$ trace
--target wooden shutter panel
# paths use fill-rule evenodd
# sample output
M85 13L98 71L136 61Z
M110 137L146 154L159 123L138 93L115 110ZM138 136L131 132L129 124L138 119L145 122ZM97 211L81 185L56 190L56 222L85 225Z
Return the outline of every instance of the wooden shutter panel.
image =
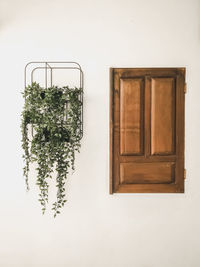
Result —
M166 193L184 192L184 101L185 69L183 68L119 68L113 68L110 72L111 84L110 107L110 193L146 193L161 192Z

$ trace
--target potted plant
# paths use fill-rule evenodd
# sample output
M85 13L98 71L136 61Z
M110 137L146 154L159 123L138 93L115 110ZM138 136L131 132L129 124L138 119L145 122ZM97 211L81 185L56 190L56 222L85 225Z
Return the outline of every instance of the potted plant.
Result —
M65 182L70 169L74 170L75 152L80 150L80 140L82 136L81 119L81 114L82 104L80 97L82 90L81 88L69 88L68 86L60 88L56 86L53 86L46 89L42 88L38 83L33 83L26 87L23 96L25 100L25 104L22 113L21 129L22 133L22 147L24 151L23 157L25 161L24 172L27 190L29 190L29 184L28 180L29 168L30 163L35 162L37 163L37 181L36 183L40 188L39 200L42 206L42 212L44 213L48 202L49 178L52 178L52 174L55 168L56 174L57 200L53 204L54 217L60 212L61 207L63 207L66 201L65 196ZM30 136L28 124L32 129L32 137Z

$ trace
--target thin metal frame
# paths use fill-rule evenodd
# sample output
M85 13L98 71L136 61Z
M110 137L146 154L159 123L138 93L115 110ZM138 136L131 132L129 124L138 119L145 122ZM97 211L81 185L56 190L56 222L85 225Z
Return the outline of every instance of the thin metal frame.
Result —
M80 95L80 101L82 102L80 119L81 123L80 126L81 136L80 138L84 137L83 136L83 93L84 81L83 72L81 67L79 63L72 61L30 61L32 62L28 62L25 66L24 73L24 86L26 89L27 83L27 67L32 64L44 64L44 66L37 66L31 70L31 84L34 80L34 72L38 69L44 69L45 71L45 89L47 89L48 79L48 74L47 72L49 68L50 70L50 83L52 87L53 85L53 70L56 69L67 69L65 70L72 69L77 70L80 72L79 79L79 84L82 91ZM52 64L66 64L66 66L62 67L64 66L52 66Z

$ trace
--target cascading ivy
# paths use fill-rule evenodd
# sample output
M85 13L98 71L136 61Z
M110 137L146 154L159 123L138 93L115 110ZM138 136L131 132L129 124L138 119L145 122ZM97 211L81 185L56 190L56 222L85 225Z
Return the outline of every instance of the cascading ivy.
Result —
M55 168L56 172L57 201L53 204L54 218L60 211L61 207L63 207L66 201L65 196L65 182L70 169L74 170L75 152L80 150L80 140L82 135L81 124L81 109L82 103L80 100L80 94L82 93L82 89L65 87L60 88L56 86L53 86L46 89L42 88L38 83L33 83L26 87L23 96L25 99L25 104L22 113L22 120L21 124L22 136L22 147L24 151L23 157L25 161L24 172L27 190L29 190L28 176L29 170L29 166L31 162L37 162L37 184L40 190L39 199L42 206L42 212L45 212L48 201L48 192L49 188L48 179L52 178L52 174ZM28 131L28 125L31 125L32 131L32 137Z

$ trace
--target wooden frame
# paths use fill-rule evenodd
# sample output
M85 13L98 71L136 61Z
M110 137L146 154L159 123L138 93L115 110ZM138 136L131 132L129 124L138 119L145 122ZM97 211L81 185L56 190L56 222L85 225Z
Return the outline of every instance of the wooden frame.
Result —
M184 92L185 82L185 68L111 68L110 71L110 193L184 193L184 128L185 96ZM130 135L122 136L124 129L123 120L124 116L128 116L124 122L137 128L132 131ZM132 101L139 101L131 108L130 96L132 97ZM124 149L123 139L126 144ZM165 131L166 133L166 141L165 140ZM138 110L139 105L140 113Z

